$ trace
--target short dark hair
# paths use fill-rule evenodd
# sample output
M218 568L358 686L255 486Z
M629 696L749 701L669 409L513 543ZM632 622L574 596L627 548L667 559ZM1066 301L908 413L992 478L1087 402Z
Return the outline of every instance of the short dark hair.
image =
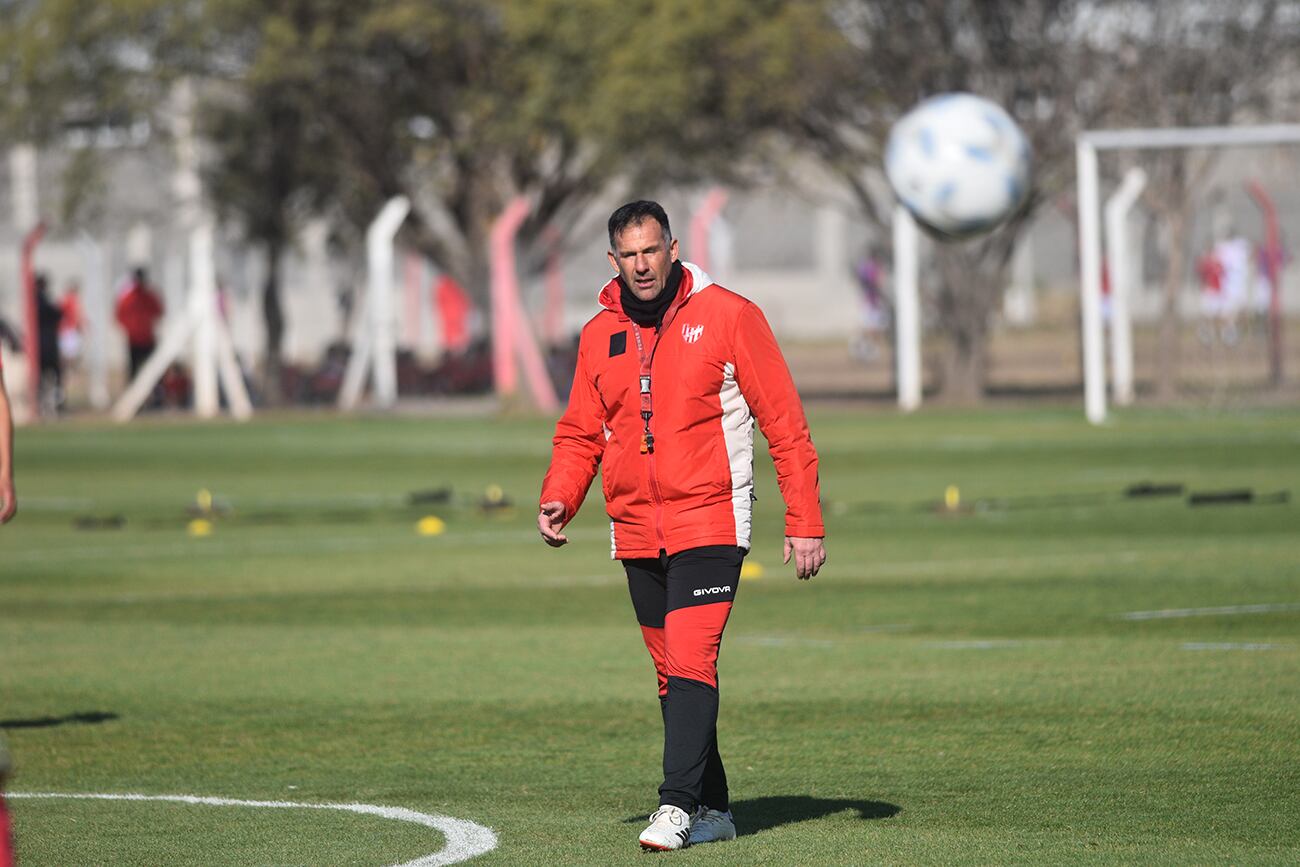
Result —
M661 227L665 242L671 241L672 235L667 214L661 205L656 202L647 200L638 200L626 204L615 210L609 219L608 225L609 239L611 250L616 247L616 236L629 226L637 225L648 219L654 219Z

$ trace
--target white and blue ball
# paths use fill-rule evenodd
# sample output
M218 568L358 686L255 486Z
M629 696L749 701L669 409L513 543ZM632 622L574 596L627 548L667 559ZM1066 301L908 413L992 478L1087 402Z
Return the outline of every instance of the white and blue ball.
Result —
M943 238L962 239L987 231L1013 215L1023 203L1030 187L1031 153L1027 139L1012 118L999 105L969 93L950 93L930 97L917 105L893 125L886 150L885 173L897 197L923 226Z

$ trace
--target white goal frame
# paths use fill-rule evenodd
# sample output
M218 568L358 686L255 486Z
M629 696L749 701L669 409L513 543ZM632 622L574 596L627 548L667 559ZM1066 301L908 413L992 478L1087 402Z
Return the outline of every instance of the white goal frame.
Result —
M1107 420L1106 377L1103 343L1101 305L1102 244L1099 169L1099 152L1105 150L1185 149L1203 147L1232 147L1300 144L1300 124L1183 128L1157 128L1084 131L1076 141L1080 263L1081 273L1080 291L1083 339L1085 416L1091 424L1100 425ZM1122 348L1127 357L1115 361L1120 375L1132 369L1131 344L1126 343ZM1112 237L1112 245L1120 241L1119 237ZM1117 294L1121 287L1117 284L1113 287Z

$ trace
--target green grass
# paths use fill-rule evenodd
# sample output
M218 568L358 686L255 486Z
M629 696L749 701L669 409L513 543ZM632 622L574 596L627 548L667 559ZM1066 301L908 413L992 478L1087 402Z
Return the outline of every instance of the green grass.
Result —
M812 583L797 582L779 560L781 506L767 456L761 455L754 554L766 575L744 582L723 648L721 744L732 782L740 840L662 857L695 864L1177 863L1294 864L1300 857L1300 517L1295 503L1190 508L1183 498L1124 499L1123 488L1141 481L1300 494L1300 412L1281 410L1229 416L1137 412L1092 430L1074 409L914 416L814 412L831 561ZM0 532L0 716L16 762L13 792L128 792L398 806L472 820L496 829L501 845L476 864L645 864L634 838L655 802L660 744L653 674L609 547L597 489L560 552L537 540L532 506L549 451L549 423L525 419L285 419L242 426L147 422L127 428L74 426L27 429L18 434L20 518ZM439 849L441 835L420 826L337 812L87 801L12 801L23 864L395 864ZM203 487L235 508L206 539L188 537L186 509ZM1126 621L1123 612L1258 604L1294 606L1261 612ZM455 492L448 505L410 508L405 493L447 486ZM476 503L495 482L520 508L487 514ZM35 727L22 722L91 711L115 715L104 721ZM78 516L125 516L122 529L74 530ZM417 536L415 520L432 512L448 523L441 537ZM967 512L935 512L946 486L958 485Z

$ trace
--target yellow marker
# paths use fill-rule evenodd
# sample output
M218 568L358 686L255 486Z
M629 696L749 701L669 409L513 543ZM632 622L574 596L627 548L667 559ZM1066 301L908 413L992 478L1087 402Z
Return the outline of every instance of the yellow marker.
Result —
M187 527L187 532L192 537L205 537L211 535L213 528L212 523L205 519L199 518L190 521Z
M959 488L955 485L950 485L945 489L944 498L945 508L950 511L954 511L958 509L960 505L960 495Z
M212 506L213 498L211 492L205 488L199 490L196 496L196 503L199 510L203 513L210 513Z
M485 491L485 500L490 503L499 503L503 501L504 497L504 491L498 484L490 484Z
M422 536L437 536L442 534L446 528L445 522L441 519L432 515L421 518L416 525L416 533Z
M741 580L760 579L764 573L764 568L760 563L754 562L747 562L742 565L740 576Z

